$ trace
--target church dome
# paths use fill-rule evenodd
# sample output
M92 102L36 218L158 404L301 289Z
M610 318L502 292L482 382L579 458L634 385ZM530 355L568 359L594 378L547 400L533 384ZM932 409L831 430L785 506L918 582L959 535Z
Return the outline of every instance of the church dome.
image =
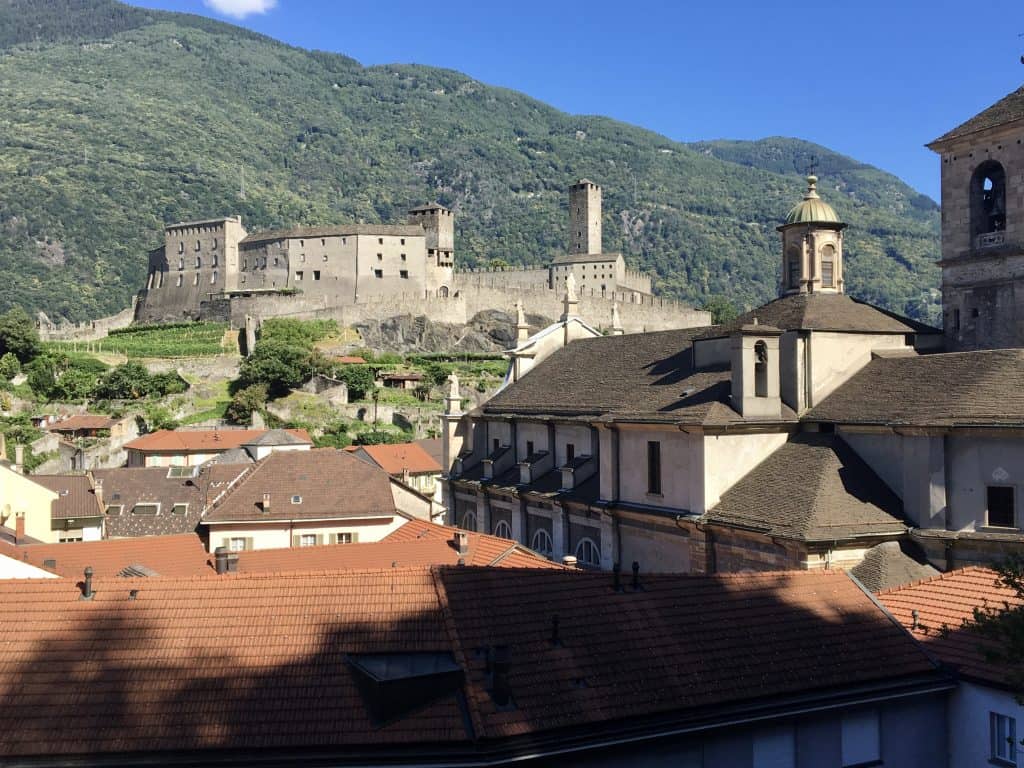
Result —
M808 188L802 200L791 209L785 220L784 225L818 223L840 223L838 216L832 207L821 199L817 193L816 186L818 180L816 176L811 175L807 177Z

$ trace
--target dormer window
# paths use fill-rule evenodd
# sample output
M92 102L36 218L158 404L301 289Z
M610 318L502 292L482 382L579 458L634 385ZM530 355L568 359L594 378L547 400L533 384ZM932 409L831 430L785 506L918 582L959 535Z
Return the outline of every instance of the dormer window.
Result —
M295 505L301 504L302 502L302 496L300 495L295 495L291 496L291 503Z

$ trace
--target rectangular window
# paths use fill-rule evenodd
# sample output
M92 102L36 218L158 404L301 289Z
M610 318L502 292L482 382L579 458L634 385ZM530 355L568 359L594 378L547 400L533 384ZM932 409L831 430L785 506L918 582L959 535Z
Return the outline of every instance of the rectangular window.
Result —
M990 716L991 750L992 762L1003 765L1012 766L1018 765L1016 748L1017 744L1015 718L997 713L991 711Z
M375 269L374 272L376 278L383 278L383 270L379 269Z
M1011 486L987 486L987 526L1011 528L1015 527L1015 489Z
M212 241L212 249L216 249L218 244L218 242L217 238L213 238Z
M350 532L340 532L335 535L336 543L341 544L350 544L355 542L354 534Z
M296 271L295 274L295 280L298 281L302 281L303 279L303 271Z
M651 494L661 494L662 490L661 481L661 447L659 441L648 441L647 446L647 464L648 488L647 492Z
M408 279L409 275L409 274L408 270L400 270L399 274L401 279Z
M212 257L211 262L211 266L213 267L217 267L218 265L218 258L216 254L215 253Z
M302 534L299 538L299 547L306 547L315 546L317 543L317 538L316 534Z
M195 274L194 276L194 280L193 284L196 285L200 284L199 283L199 274Z
M184 244L181 240L178 244L178 253L181 254L184 252Z
M212 272L210 279L210 284L215 284L218 278L218 273L216 270Z
M159 504L136 504L131 512L136 515L156 515L159 511Z
M405 253L401 253L400 256L401 260L403 261L407 261L407 256Z
M195 265L196 269L202 268L201 267L202 262L201 257L197 256L195 260Z
M403 245L406 243L405 238L401 238L400 240L400 244ZM404 254L403 257L404 259Z
M566 464L570 463L574 460L575 456L575 447L573 443L566 443L565 449L566 459Z
M383 259L383 255L382 253L378 253L377 256L378 261L380 261Z
M201 243L198 239L195 244L195 251L197 251L197 252L201 250Z
M121 514L123 510L123 505L108 505L105 511L108 516L116 516Z
M233 537L229 539L228 547L230 551L235 552L246 551L246 537Z
M306 259L306 257L304 253L302 255L301 253L299 259L300 263L305 263ZM275 257L275 267L277 263L277 260Z
M845 714L842 719L841 738L842 767L867 765L880 761L880 735L879 716L876 710Z
M181 287L183 284L183 277L180 273L177 276L177 281L176 283L177 287Z
M752 741L752 768L795 768L796 764L795 734L792 726L783 725L770 729L766 729L755 732Z
M321 277L321 271L319 270L314 270L313 273L313 280L316 281L320 281Z
M325 238L321 238L321 245L324 246L326 245L326 241Z
M188 503L177 503L172 506L171 513L174 514L186 514L188 509Z
M492 441L492 452L496 453L499 450L500 446L500 442L498 438L494 438Z
M383 244L384 240L382 237L377 239L379 244Z
M822 283L823 287L833 287L834 274L833 261L822 261Z
M328 260L328 256L329 255L325 254L322 256L322 260L323 262L327 262Z
M960 311L959 309L954 309L953 311L952 330L955 332L959 332L961 326Z
M534 451L534 441L526 441L526 455L529 456L533 455Z

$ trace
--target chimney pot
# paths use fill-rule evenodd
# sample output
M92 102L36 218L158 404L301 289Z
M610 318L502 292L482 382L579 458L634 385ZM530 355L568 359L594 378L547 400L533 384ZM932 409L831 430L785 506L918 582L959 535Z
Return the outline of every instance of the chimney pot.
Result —
M468 554L468 545L469 541L467 531L457 530L454 534L454 541L456 550L460 556L464 556Z
M222 575L228 572L228 558L229 552L227 547L222 546L215 548L215 570L218 575Z
M562 559L562 565L572 568L577 568L577 558L572 555L565 555Z
M271 504L271 493L263 493L262 510L265 513L269 511Z
M93 598L94 594L92 587L93 568L91 566L87 566L84 571L84 579L81 599L90 600Z

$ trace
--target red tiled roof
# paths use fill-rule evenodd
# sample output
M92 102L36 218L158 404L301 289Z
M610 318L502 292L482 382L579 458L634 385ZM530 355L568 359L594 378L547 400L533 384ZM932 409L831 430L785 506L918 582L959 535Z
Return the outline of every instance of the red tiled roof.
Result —
M442 469L439 463L419 445L415 443L404 443L400 444L385 444L361 446L357 452L362 451L387 473L391 475L400 475L406 468L411 474L426 473L440 473Z
M206 523L249 521L265 521L356 518L396 515L390 477L380 469L344 451L327 448L304 451L284 451L272 453L257 464L250 472L227 496L203 518ZM263 509L264 495L270 493L270 510ZM291 497L299 497L302 501L292 504Z
M997 572L981 567L969 567L879 593L878 598L904 626L933 653L944 662L958 668L963 676L998 685L1005 685L1008 678L1006 669L985 659L983 639L963 626L972 620L975 608L1001 609L1006 604L1014 608L1024 607L1024 601L1015 595L1014 591L998 582ZM914 629L913 610L918 610L917 628Z
M343 364L365 364L367 361L363 357L343 355L334 357L335 362Z
M80 414L68 418L47 427L48 431L68 431L102 429L108 429L118 422L108 416L89 414Z
M82 579L86 566L92 566L95 577L114 577L128 566L141 565L161 576L177 577L197 575L215 575L208 562L210 558L197 534L187 534L52 544L33 544L14 546L0 546L0 553L42 568L46 560L54 560L56 565L46 568L64 577Z
M140 437L126 444L124 448L146 452L215 452L229 450L251 442L265 434L269 430L254 430L227 429L223 430L160 430ZM284 430L307 443L312 444L307 431L303 429Z
M641 575L641 590L612 590L611 574L563 570L509 570L449 567L262 575L240 574L212 578L94 579L95 597L85 601L70 580L25 580L0 584L0 719L15 724L0 742L0 758L135 752L157 757L170 750L249 750L312 748L323 750L373 749L389 755L404 747L436 758L446 748L493 748L514 736L570 737L574 727L633 728L671 714L674 722L711 722L733 705L768 705L797 695L805 708L856 686L900 686L917 679L934 688L936 670L917 643L891 621L853 581L840 572L767 573L704 577ZM348 659L354 654L449 652L464 673L465 709L451 692L382 725L371 720ZM497 708L488 690L486 649L507 647L512 708ZM551 617L560 620L554 643Z
M470 566L537 567L564 567L513 541L492 535L468 532L468 552L464 558L465 564ZM383 542L392 543L418 541L431 541L448 547L454 536L455 528L413 518L385 537ZM457 555L448 562L455 565L459 559ZM444 560L436 564L445 564Z
M28 479L58 494L58 498L53 501L51 508L51 519L58 520L101 517L102 513L98 500L93 492L92 480L86 475L33 475Z

